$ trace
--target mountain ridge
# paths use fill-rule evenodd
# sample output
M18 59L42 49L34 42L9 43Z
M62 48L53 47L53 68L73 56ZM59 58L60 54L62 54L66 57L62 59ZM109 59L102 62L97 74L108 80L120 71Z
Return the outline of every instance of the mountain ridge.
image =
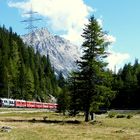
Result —
M37 50L42 54L40 55L45 55L45 56L49 55L51 63L54 68L54 69L57 76L60 72L61 71L65 77L67 77L69 73L73 70L75 70L77 66L76 65L76 59L77 61L80 57L80 51L79 47L71 43L70 41L63 38L57 35L53 35L49 32L47 28L43 28L35 30L33 33L25 34L27 35L22 36L23 41L28 45L32 45L30 43L30 38L31 34L32 34L33 40L33 44L32 42L33 47L35 50L36 52Z

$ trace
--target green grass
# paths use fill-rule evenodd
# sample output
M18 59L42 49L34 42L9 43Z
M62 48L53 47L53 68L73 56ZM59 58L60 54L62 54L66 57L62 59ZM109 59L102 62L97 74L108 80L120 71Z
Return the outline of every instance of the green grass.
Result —
M100 115L96 116L96 120L95 122L91 122L85 123L84 120L83 116L79 116L72 118L74 117L62 116L61 114L44 112L27 113L23 112L24 113L16 113L0 114L0 127L5 126L9 126L13 129L12 130L11 132L0 132L0 140L133 140L139 140L140 138L140 114L132 115L134 116L130 119L124 118L109 118L105 117L108 115ZM74 120L79 120L80 123L77 124L73 123L68 123L68 119L70 122L74 122ZM46 117L47 115L47 117L46 121L43 121L43 118ZM56 123L54 120L58 121L60 123ZM35 119L35 121L29 121L27 120L32 120ZM19 120L25 120L21 122Z

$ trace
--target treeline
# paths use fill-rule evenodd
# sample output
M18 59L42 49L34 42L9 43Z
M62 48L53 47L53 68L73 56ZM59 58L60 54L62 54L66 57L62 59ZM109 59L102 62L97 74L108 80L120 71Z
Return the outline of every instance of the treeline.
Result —
M12 28L7 29L3 26L4 27L0 27L0 97L4 97L18 99L32 100L41 101L48 101L50 95L56 96L57 93L59 88L58 89L58 84L52 67L49 59L49 55L48 54L47 59L45 56L41 56L39 52L34 52L34 49L24 44L21 38L15 33L13 33Z
M91 102L89 106L89 112L99 112L99 110L120 109L140 109L140 64L139 64L137 59L136 59L134 64L129 63L124 65L124 67L119 70L116 74L114 72L107 70L104 71L104 81L105 82L100 85L98 81L97 85L102 88L96 89L98 91L96 95L95 93L91 96L89 93L86 97L85 90L85 86L88 86L88 80L86 79L81 78L78 72L76 74L75 72L71 74L71 75L68 79L60 78L61 79L61 88L65 90L64 91L58 99L60 105L59 108L60 112L63 112L64 115L67 110L69 114L74 115L74 116L80 112L78 111L83 111L87 100L87 102ZM82 81L87 82L83 85ZM89 91L93 90L90 86ZM82 90L84 90L84 94L83 92Z
M136 59L134 64L132 65L131 63L125 64L123 68L119 70L117 74L114 74L114 78L113 87L117 92L115 99L113 100L111 104L111 108L124 109L140 109L140 64L139 64L137 59Z

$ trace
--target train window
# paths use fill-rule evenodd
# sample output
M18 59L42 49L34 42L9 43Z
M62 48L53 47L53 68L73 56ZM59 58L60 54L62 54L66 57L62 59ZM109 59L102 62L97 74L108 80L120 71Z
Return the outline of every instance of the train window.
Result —
M9 101L10 104L14 104L14 101Z

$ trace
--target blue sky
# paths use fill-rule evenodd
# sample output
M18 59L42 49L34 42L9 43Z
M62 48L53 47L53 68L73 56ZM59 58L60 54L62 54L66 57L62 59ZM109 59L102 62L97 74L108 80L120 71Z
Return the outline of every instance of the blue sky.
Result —
M140 49L140 6L140 1L138 0L106 0L106 2L103 2L103 0L93 0L93 2L90 1L92 0L87 0L85 1L91 4L91 5L97 9L96 15L98 16L96 17L102 16L103 22L103 29L107 30L111 34L116 37L116 42L112 45L114 45L113 50L116 51L124 53L126 52L127 53L131 56L130 57L127 62L131 62L130 61L133 63L135 59L136 58L140 59L140 53L139 55Z
M87 17L92 14L99 20L102 25L103 29L104 30L109 32L110 37L109 39L114 43L110 46L109 50L111 54L108 58L109 66L112 70L115 65L118 69L125 63L129 62L134 63L135 58L140 59L140 54L139 56L140 48L140 8L139 9L140 4L140 0L0 0L0 25L5 25L8 29L10 25L16 33L20 34L24 34L28 32L23 28L27 27L22 23L20 21L26 18L23 14L29 10L32 4L33 10L38 12L40 17L44 20L35 24L40 27L46 27L55 34L58 34L70 40L74 43L79 45L82 41L80 34L82 33L83 26L87 21Z

